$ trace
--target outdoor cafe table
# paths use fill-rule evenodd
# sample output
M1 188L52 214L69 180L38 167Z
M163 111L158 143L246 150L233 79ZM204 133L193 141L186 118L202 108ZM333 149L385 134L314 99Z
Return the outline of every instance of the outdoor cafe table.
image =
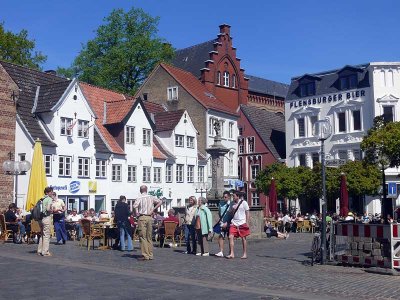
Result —
M103 246L99 246L98 249L103 250L110 250L111 248L108 244L107 234L110 229L113 229L117 227L115 225L108 222L95 222L94 224L95 228L98 228L102 230L103 232Z

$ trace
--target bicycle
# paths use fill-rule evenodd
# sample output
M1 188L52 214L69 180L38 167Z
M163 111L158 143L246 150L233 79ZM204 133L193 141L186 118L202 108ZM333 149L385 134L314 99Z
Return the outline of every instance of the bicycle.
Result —
M321 233L319 232L315 232L314 235L311 248L311 266L313 266L315 261L316 262L318 263L321 262L322 257L321 238Z

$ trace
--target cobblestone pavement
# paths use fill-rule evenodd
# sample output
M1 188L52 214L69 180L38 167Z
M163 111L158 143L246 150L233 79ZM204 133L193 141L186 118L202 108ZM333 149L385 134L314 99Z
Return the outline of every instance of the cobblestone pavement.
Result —
M77 242L69 242L65 245L51 245L52 257L41 257L36 255L36 245L17 245L10 243L0 244L0 299L64 299L78 296L87 299L179 299L209 296L213 299L340 299L354 297L361 299L400 299L400 277L366 273L363 269L339 266L317 265L310 267L308 256L312 235L305 233L291 234L289 240L267 239L249 241L249 258L245 260L241 259L241 242L236 240L235 251L236 259L230 260L213 256L203 257L183 254L184 247L158 249L154 250L155 260L143 262L136 260L140 256L139 243L135 242L135 252L89 250L79 247ZM217 252L217 245L214 241L211 246L212 253Z

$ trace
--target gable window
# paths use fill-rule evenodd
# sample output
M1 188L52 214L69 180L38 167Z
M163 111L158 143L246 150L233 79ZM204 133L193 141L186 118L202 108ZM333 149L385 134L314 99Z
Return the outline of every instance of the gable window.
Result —
M337 114L338 118L338 132L346 132L346 114L345 112L341 112Z
M353 112L352 110L353 122L353 129L354 131L361 130L361 115L360 110L354 110Z
M198 182L204 182L204 166L198 166Z
M98 160L100 159L96 160L96 177L106 178L106 160Z
M187 168L187 182L189 183L193 183L194 181L194 166L192 165L188 165Z
M78 160L78 176L83 177L89 177L89 173L90 159L88 158L79 157Z
M88 138L89 128L89 122L84 120L78 120L78 137L81 137Z
M136 166L132 165L128 165L128 182L136 182L137 180L137 170Z
M304 118L299 118L297 119L298 131L298 137L305 137L305 122Z
M154 167L153 170L154 175L153 173L154 181L156 183L160 183L161 181L161 168L159 167Z
M393 122L394 120L394 116L393 112L394 106L383 106L383 118L385 122Z
M260 169L259 165L252 165L251 168L252 179L255 180L259 172L259 167Z
M253 153L254 151L254 137L249 137L248 140L248 153Z
M59 176L71 176L71 163L72 157L70 156L59 156Z
M151 182L151 167L145 166L143 168L143 182L147 182L147 183Z
M233 137L234 124L233 122L229 122L228 134L228 138L232 139Z
M130 126L126 126L126 143L129 144L134 144L135 142L135 127Z
M73 119L71 118L63 118L62 116L61 121L61 131L60 133L61 135L72 136L73 123Z
M52 169L52 155L44 155L44 159L45 173L47 176L51 176L52 172L51 173Z
M238 140L239 148L238 146L239 150L239 154L243 154L244 152L244 140L245 139L241 138Z
M239 136L242 136L243 134L243 128L241 127L239 127L238 131L239 129Z
M166 167L166 182L172 182L173 175L172 171L173 173L173 166L171 164L167 164Z
M178 100L178 88L176 85L175 87L171 87L167 88L167 98L169 101L174 100Z
M315 82L308 82L310 83L306 83L300 84L299 89L300 87L300 97L303 97L315 95Z
M236 76L234 73L232 76L232 87L235 88L236 88Z
M190 148L194 148L194 137L190 136L187 136L187 147Z
M150 136L151 130L149 129L143 129L143 146L150 146L151 140L150 141Z
M299 154L298 156L299 166L306 166L306 155L304 154Z
M217 73L217 85L221 85L221 73L219 70Z
M225 71L223 74L223 84L225 87L229 87L229 72Z
M184 147L184 137L185 136L176 134L175 137L175 146L178 147Z
M251 205L254 206L260 206L260 204L259 193L255 192L252 192L252 198Z
M122 168L122 165L120 164L113 164L112 167L112 181L117 182L123 181L122 180L121 172Z
M176 167L176 182L179 182L180 183L184 181L183 173L184 165L182 164L177 164Z
M350 74L352 75L344 76L340 77L340 88L341 90L348 89L356 88L358 83L357 76L356 74Z

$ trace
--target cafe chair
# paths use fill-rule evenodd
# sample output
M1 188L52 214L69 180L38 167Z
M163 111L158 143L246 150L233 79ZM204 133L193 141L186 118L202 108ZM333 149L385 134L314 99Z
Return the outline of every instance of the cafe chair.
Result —
M7 222L5 222L5 216L4 214L0 214L0 239L3 243L7 241L8 241L9 238L12 238L14 233L13 230L9 229L7 229ZM18 226L18 230L19 232L19 228Z
M310 220L304 220L303 223L303 231L310 232L314 231L313 230L312 225Z
M175 244L175 230L177 225L175 222L171 221L165 221L164 224L165 229L164 238L161 247L163 248L167 239L170 239L172 242L174 246Z
M37 236L38 236L37 243L39 242L39 238L41 235L41 229L38 221L32 219L30 225L31 225L31 229L28 236L28 243L35 243L34 241L34 237Z
M87 242L87 246L88 252L90 249L90 242L92 242L92 246L94 250L94 240L97 239L101 240L104 239L104 230L102 227L98 226L92 224L90 220L85 219L81 219L80 222L81 222L82 230L83 235L80 242L81 246L83 246L83 241L86 240Z

